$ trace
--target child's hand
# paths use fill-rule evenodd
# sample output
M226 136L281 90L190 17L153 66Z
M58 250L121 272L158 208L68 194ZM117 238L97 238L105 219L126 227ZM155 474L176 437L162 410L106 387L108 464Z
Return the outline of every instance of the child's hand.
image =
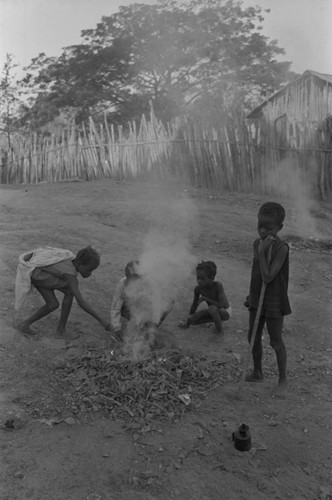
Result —
M247 308L249 308L250 304L249 303L249 296L247 296L243 305Z
M260 240L258 247L258 252L260 255L264 255L273 244L275 240L275 237L271 235L268 235L264 240Z

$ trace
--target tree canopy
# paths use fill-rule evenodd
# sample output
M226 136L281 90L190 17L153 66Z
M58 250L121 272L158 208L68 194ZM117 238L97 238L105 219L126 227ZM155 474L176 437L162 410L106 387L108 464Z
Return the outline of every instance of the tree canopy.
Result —
M285 53L275 40L270 40L261 33L265 12L261 7L243 7L241 2L233 0L159 0L156 5L136 4L120 7L118 12L109 16L104 16L94 29L88 29L81 32L82 44L65 48L59 57L47 58L44 53L32 61L25 78L25 85L35 90L34 98L26 110L24 119L34 126L39 126L64 111L70 110L77 121L84 120L99 109L109 108L114 121L121 122L139 118L148 109L150 100L158 117L167 121L180 114L205 115L217 120L220 115L229 116L244 113L253 102L257 102L270 93L279 89L281 84L287 83L294 75L290 70L290 62L278 62L277 58Z
M22 104L20 99L21 95L21 89L15 77L15 69L17 66L14 61L12 54L7 53L6 58L0 78L0 132L6 136L10 148L11 144L11 138L16 128L16 123L19 115L19 111Z

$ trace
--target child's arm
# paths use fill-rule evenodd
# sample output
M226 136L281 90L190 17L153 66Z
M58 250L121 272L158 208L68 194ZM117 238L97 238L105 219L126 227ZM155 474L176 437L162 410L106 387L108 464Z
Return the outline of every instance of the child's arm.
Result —
M267 237L258 248L258 250L260 261L260 269L262 277L263 282L267 284L273 281L279 272L288 254L288 246L285 244L280 247L276 253L269 266L268 258L269 250L270 245L273 245L273 240L267 240Z
M198 287L197 286L194 290L194 297L189 313L189 315L191 315L195 313L199 304L199 300L200 294Z
M189 319L190 316L195 313L200 302L199 300L200 294L199 289L197 286L194 290L194 298L191 307L190 306L189 317L184 321L180 321L179 323L179 327L182 328L187 328L190 326Z
M121 331L121 309L124 301L124 297L123 286L122 282L119 282L116 287L115 290L112 302L111 309L111 315L110 313L111 321L111 325L115 333Z
M83 297L79 289L77 277L73 275L65 274L64 277L67 282L69 287L77 301L78 305L86 312L95 318L104 328L109 329L109 322L103 319L86 301Z

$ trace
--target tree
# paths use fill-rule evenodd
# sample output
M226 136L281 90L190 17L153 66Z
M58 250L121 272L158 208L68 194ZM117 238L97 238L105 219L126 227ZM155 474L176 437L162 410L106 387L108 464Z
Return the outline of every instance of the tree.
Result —
M29 122L32 129L37 128L58 116L63 112L74 111L73 115L78 122L87 119L96 105L115 106L129 95L127 85L130 79L128 64L129 55L127 47L119 40L115 40L111 46L97 47L84 44L65 48L60 57L47 58L44 53L40 54L26 69L28 73L23 81L26 87L34 88L35 96L33 104L26 108L23 118L23 123Z
M0 132L6 135L9 148L11 148L12 138L13 132L15 131L19 105L20 105L19 88L17 81L15 79L14 71L17 66L13 61L13 56L7 52L5 62L3 67L2 76L0 82Z
M131 40L134 73L132 83L136 95L148 101L152 99L157 116L167 120L177 113L187 113L190 108L202 108L203 103L209 103L209 108L217 109L215 105L224 113L234 112L234 107L244 109L254 98L258 99L278 89L281 83L289 81L289 62L278 63L276 57L285 53L274 40L270 41L260 33L264 19L261 7L253 7L243 9L240 2L213 0L194 0L187 2L168 0L160 0L158 5L149 6L142 4L136 4L120 8L119 13L109 17L103 17L96 30L87 30L82 33L89 44L110 44L113 37Z
M199 113L211 109L225 116L242 112L250 102L276 90L291 77L289 62L278 63L276 59L284 53L275 40L270 40L261 34L264 11L259 7L243 8L241 2L233 0L160 0L156 5L134 4L120 8L118 12L110 16L104 16L96 28L81 31L82 44L66 48L60 58L43 59L39 72L33 81L41 90L31 110L43 119L42 110L46 109L52 114L69 106L76 110L76 119L85 119L98 104L113 109L113 118L119 121L138 118L149 108L149 101L153 102L155 113L165 122L180 114Z

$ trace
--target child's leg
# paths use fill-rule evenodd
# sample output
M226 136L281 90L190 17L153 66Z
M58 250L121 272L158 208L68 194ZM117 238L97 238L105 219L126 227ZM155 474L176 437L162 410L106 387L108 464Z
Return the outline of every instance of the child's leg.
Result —
M210 339L213 341L218 337L220 341L220 336L223 337L223 323L224 321L228 321L230 319L230 315L228 311L227 310L223 308L215 309L215 306L209 306L209 311L212 319L215 325L216 335Z
M70 291L66 292L62 292L64 293L64 297L62 302L61 313L59 323L56 332L55 337L58 338L63 338L64 336L68 336L66 330L66 325L71 309L73 301L74 296L73 295Z
M211 305L208 307L208 311L210 315L210 317L214 323L215 324L216 332L219 335L223 335L222 317L221 310L216 307L217 306Z
M126 301L125 301L122 306L121 309L121 316L127 320L128 321L130 321L131 317L130 310L128 305Z
M279 373L279 377L278 386L275 392L275 397L282 399L286 396L287 382L287 354L285 345L282 338L283 317L280 318L266 318L267 329L269 334L271 347L273 348L276 354L277 361Z
M252 372L248 374L245 378L246 381L251 382L259 381L263 379L262 362L262 356L263 352L262 343L262 334L265 322L265 316L261 316L259 320L255 339L252 350L253 361L254 367ZM250 343L253 332L253 330L256 314L256 310L254 311L250 311L249 321L248 342Z
M228 321L230 318L230 314L228 310L223 308L219 308L218 310L222 321Z
M215 306L211 305L207 309L199 311L188 317L188 324L196 325L205 323L210 322L214 322L217 328L222 332L222 322L230 319L229 313L226 309L220 308L219 309Z
M26 333L33 333L33 331L29 328L31 324L46 316L55 310L59 307L59 303L55 295L54 290L46 289L47 288L36 287L39 293L41 294L45 301L45 305L39 309L28 318L24 321L19 324L18 327L20 330Z
M179 326L182 328L187 328L191 325L196 325L208 323L213 321L213 319L210 314L209 309L205 309L203 310L198 311L195 313L190 315L185 322L181 321L179 322Z
M213 306L209 306L209 311L211 318L215 325L215 333L210 339L210 341L214 342L215 341L219 342L223 339L224 335L223 328L223 323L224 321L228 321L230 319L230 315L228 311L226 309L222 308L216 308L216 306L211 305Z
M210 313L208 309L203 309L205 310L198 311L188 317L187 322L188 325L196 325L203 324L209 322L213 321L212 320Z

